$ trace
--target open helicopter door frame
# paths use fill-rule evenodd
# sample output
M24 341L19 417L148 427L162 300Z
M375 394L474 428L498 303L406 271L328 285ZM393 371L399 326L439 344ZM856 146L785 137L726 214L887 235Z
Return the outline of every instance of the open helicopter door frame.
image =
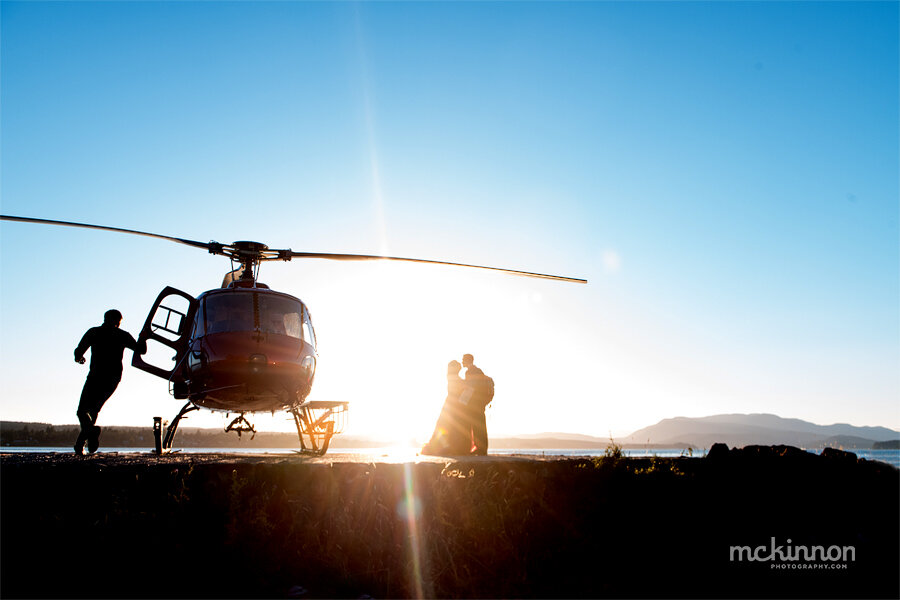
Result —
M133 354L132 366L157 376L171 381L172 376L179 367L182 359L186 353L194 318L199 302L191 295L168 285L158 296L151 309L137 340L139 346L152 340L175 351L172 367L168 369L146 362L141 354ZM187 307L183 311L162 304L171 297L176 297L186 301Z
M173 365L169 370L146 362L141 354L133 354L132 366L172 382L172 376L180 366L187 350L195 316L199 303L193 296L175 288L168 286L160 292L151 309L137 340L139 347L150 341L156 342L174 351ZM162 434L162 419L154 416L155 453L160 455L171 450L175 432L180 421L186 414L199 408L188 401L171 423L167 423L164 440ZM177 298L176 304L187 304L183 311L163 304L166 300Z

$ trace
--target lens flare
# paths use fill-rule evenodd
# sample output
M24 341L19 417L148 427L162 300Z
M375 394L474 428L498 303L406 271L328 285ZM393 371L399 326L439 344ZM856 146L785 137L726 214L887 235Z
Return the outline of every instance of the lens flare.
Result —
M410 560L412 569L411 576L416 598L426 598L422 573L422 555L418 525L422 510L421 502L416 494L414 473L412 464L407 462L403 465L404 481L404 496L398 506L398 514L404 519L408 529Z

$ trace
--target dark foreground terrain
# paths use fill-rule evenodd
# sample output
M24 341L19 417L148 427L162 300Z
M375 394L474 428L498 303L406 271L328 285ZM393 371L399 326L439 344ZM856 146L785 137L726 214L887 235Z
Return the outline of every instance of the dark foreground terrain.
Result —
M173 455L160 458L144 455L3 455L0 459L0 594L4 598L29 597L301 597L466 597L590 597L899 597L900 481L897 469L837 451L818 456L790 447L749 447L735 451L716 445L706 458L648 459L542 459L514 457L434 460L399 464L278 456ZM828 558L812 561L792 560L799 550L819 546Z

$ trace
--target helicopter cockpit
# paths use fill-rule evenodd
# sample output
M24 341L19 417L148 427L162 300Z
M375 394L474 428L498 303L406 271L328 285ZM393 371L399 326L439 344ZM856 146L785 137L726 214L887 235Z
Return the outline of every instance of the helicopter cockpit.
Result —
M195 322L194 338L209 334L232 332L248 332L284 336L304 341L315 347L315 336L308 310L302 302L296 299L270 291L260 292L253 290L231 290L223 292L208 293L202 297Z

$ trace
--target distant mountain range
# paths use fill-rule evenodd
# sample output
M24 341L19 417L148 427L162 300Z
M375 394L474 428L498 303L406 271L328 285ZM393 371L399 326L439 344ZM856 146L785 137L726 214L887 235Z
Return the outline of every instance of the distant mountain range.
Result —
M768 445L781 444L809 448L828 446L850 448L872 448L875 443L900 439L900 432L883 427L863 427L846 424L819 425L799 419L781 417L771 414L724 414L697 418L677 417L663 420L656 424L636 431L629 436L617 439L618 443L631 445L646 444L679 447L688 445L694 447L708 447L715 442L722 442L734 448L754 444Z

